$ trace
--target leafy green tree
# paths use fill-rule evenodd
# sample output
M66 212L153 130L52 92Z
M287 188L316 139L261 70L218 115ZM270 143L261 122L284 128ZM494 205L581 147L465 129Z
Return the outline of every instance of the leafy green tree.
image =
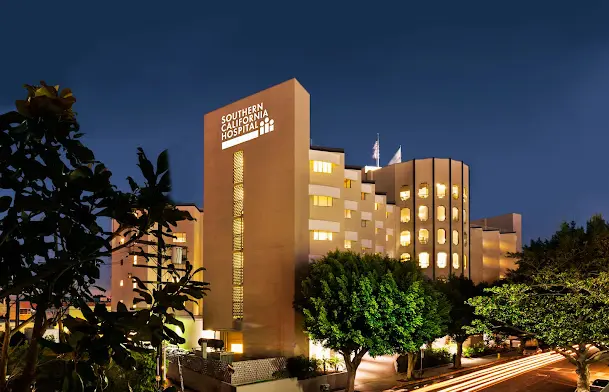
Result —
M362 255L350 252L334 251L310 264L308 273L302 283L302 296L296 299L296 306L304 315L304 327L310 338L343 356L348 375L347 392L353 392L356 373L357 369L366 353L375 356L395 353L398 346L401 351L411 351L419 348L413 340L413 333L424 325L422 315L425 305L425 291L421 281L397 282L395 276L400 274L401 264L397 261L378 255Z
M507 276L509 284L488 289L489 297L477 297L469 301L475 308L475 313L485 318L474 323L472 331L494 331L507 328L528 336L532 336L553 347L575 365L578 376L578 391L589 391L589 365L594 362L607 359L607 347L609 340L609 268L609 224L599 215L594 215L583 228L571 223L563 223L558 231L549 239L531 241L530 245L523 247L523 252L516 254L518 268Z
M434 283L423 276L415 262L404 262L399 270L406 271L410 277L396 277L396 281L406 290L411 281L421 281L424 293L424 306L420 314L422 322L421 327L416 329L412 335L414 345L407 347L413 349L412 351L402 350L402 347L396 347L396 351L400 353L406 353L407 363L407 379L412 379L417 357L420 353L420 347L446 335L448 324L450 320L451 305L443 293L436 289Z
M589 364L606 358L606 348L609 338L609 273L603 271L596 276L583 277L573 273L545 271L532 275L530 283L506 284L502 286L486 289L489 296L475 297L468 302L475 307L475 313L488 320L493 320L532 334L538 339L549 345L575 365L578 377L577 392L589 391L590 378ZM487 327L479 322L476 326L481 330Z
M517 269L510 271L507 277L509 281L517 283L529 282L534 275L547 269L559 272L569 272L574 271L585 274L593 274L603 271L609 271L609 234L609 225L601 215L594 215L587 222L585 227L577 226L574 222L562 224L557 232L548 239L539 239L531 241L529 245L524 246L522 251L511 255L516 261Z
M470 299L484 294L484 288L488 286L483 283L477 285L471 280L465 277L452 275L445 281L437 281L438 288L450 302L450 321L447 328L448 335L457 343L457 351L454 364L455 368L461 368L461 360L463 353L463 343L471 336L465 328L469 327L476 318L473 307L466 302Z

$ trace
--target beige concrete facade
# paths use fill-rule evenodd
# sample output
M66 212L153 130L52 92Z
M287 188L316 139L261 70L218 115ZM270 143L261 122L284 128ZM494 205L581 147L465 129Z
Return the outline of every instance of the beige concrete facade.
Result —
M416 260L429 278L446 278L452 274L469 276L470 272L467 266L467 261L470 256L469 231L469 167L462 162L450 159L436 158L427 158L407 161L368 171L364 175L376 184L376 189L386 193L388 201L396 204L400 208L399 231L397 238L398 255L401 260Z

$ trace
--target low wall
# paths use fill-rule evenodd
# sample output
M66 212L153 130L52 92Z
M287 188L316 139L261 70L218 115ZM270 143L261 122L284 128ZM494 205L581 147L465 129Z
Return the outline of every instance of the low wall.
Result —
M286 363L286 357L278 357L276 358L268 358L256 360L250 360L233 362L232 366L234 370L230 380L231 384L236 385L248 384L261 381L272 380L275 372L285 369Z
M296 378L290 378L260 382L244 385L235 386L189 369L182 367L182 377L184 382L184 386L196 392L319 392L321 384L329 384L331 390L342 389L346 388L347 380L347 372L324 375L315 378L298 381ZM179 386L180 375L177 364L170 362L167 371L167 376Z
M197 392L236 392L237 390L235 386L206 375L194 371L184 367L182 367L182 377L184 382L184 386L187 388ZM180 386L180 372L177 364L170 362L167 369L167 377L173 381L176 385Z

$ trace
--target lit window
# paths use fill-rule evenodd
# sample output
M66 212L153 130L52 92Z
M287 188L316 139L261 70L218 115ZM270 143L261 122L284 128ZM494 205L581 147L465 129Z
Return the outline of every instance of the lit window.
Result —
M427 183L421 183L418 190L418 194L419 198L427 198L429 195L429 188Z
M447 264L447 253L443 252L439 252L437 255L437 264L438 268L446 268Z
M428 207L426 206L419 206L418 211L418 216L421 222L422 221L427 221L428 217Z
M345 179L344 182L344 187L347 188L351 188L352 186L352 180L348 179Z
M442 221L441 222L445 221L446 217L446 208L443 206L438 206L437 209L436 213L438 221Z
M351 218L352 216L352 210L346 209L345 210L345 218Z
M463 242L466 247L468 243L468 238L467 233L464 232L463 235Z
M459 197L459 186L457 185L453 185L452 188L452 195L453 199L458 199Z
M352 241L350 240L345 240L344 243L344 248L347 249L351 249L352 247Z
M459 232L457 230L453 230L452 235L452 241L454 245L458 245L459 243Z
M361 227L367 227L367 221L365 220L361 220Z
M362 253L370 253L371 249L372 248L369 248L362 246L361 251L362 249Z
M446 185L441 183L437 183L436 186L436 190L437 198L443 199L446 195Z
M467 212L464 208L463 210L463 222L466 223L467 223Z
M421 268L425 268L429 267L429 253L425 252L421 252L423 253L419 253L418 257L419 265Z
M374 209L378 211L380 206L380 203L375 202L374 207Z
M420 229L419 232L418 238L420 243L423 244L427 244L429 236L429 233L427 229Z
M332 173L332 166L333 166L331 162L319 161L313 161L313 171L319 173Z
M400 198L403 202L404 201L409 199L411 195L410 188L407 186L403 186L400 191Z
M389 218L390 216L390 212L388 211L386 211L386 218Z
M314 240L325 241L331 241L332 239L333 233L329 231L314 230L313 233Z
M137 288L137 283L135 282L134 281L133 286L134 289Z
M386 242L389 242L390 240L390 235L388 234L386 234Z
M123 287L124 283L123 280L120 280L119 286L122 287Z
M379 234L381 229L377 227L375 227L375 234Z
M452 265L454 269L459 269L459 257L458 253L453 253L452 256Z
M453 207L452 210L452 220L456 222L459 221L459 211L457 207Z
M243 353L243 344L232 343L231 346L231 352L240 354Z
M438 244L445 244L446 242L446 233L445 229L438 229L437 232L437 240Z
M463 269L467 269L467 257L465 254L463 257Z
M134 303L132 306L133 309L136 309L137 307L136 303L135 305Z
M408 208L402 208L400 214L401 216L400 221L404 223L410 222L410 209Z
M411 235L409 231L402 231L400 235L400 245L403 246L409 246L411 243Z
M123 237L121 237L119 241L120 244L124 244L125 242L125 238Z
M367 198L367 193L365 192L361 192L361 200L366 200Z
M463 201L466 202L467 202L468 198L468 194L467 189L465 186L463 189Z
M137 263L137 255L134 255L133 260L133 264L136 265Z
M186 241L186 233L179 233L177 232L172 234L174 235L173 242L176 243L185 243Z
M400 261L404 262L412 260L411 259L411 257L409 253L402 253L400 256Z
M331 207L333 204L333 198L330 196L320 196L317 195L313 196L313 205L316 206L327 207Z

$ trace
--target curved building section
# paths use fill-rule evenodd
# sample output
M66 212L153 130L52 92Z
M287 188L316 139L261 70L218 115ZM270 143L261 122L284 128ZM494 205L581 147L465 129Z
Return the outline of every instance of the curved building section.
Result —
M468 261L470 257L469 238L469 166L460 161L447 158L428 158L412 160L369 171L365 175L375 182L377 191L387 192L387 201L396 204L400 209L400 230L397 236L397 252L401 260L416 260L422 269L430 278L439 279L446 278L452 274L470 276Z

